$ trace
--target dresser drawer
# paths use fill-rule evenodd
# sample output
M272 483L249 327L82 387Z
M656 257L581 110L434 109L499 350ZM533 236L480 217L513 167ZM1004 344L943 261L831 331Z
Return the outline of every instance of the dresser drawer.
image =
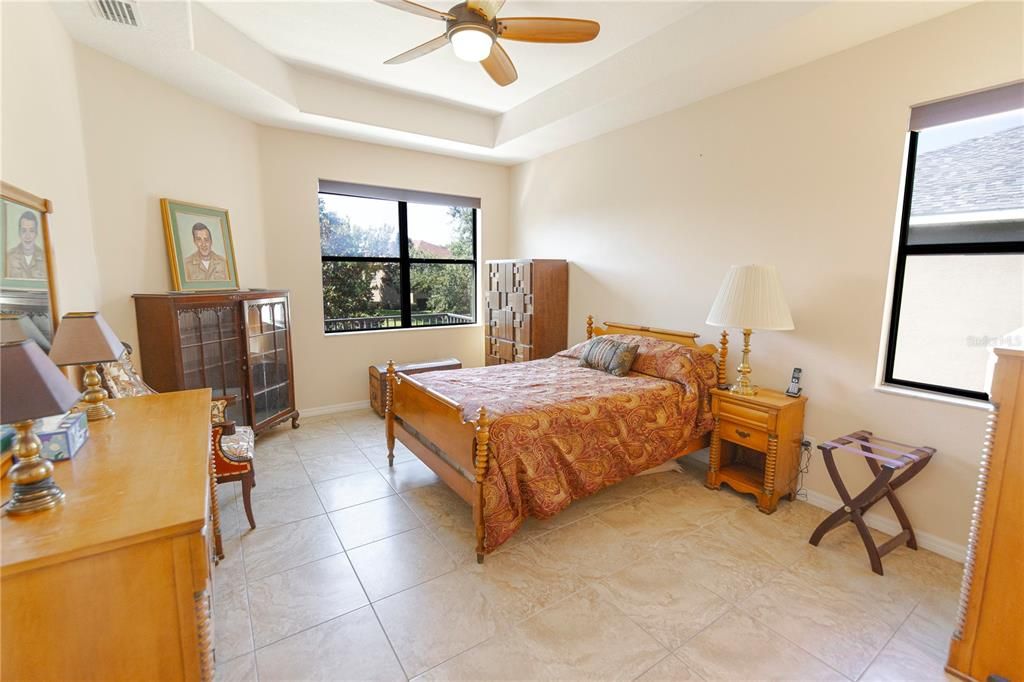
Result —
M776 413L760 410L749 404L743 404L721 399L719 413L723 419L729 418L741 424L773 430Z
M735 422L723 416L720 420L720 438L764 453L767 449L768 436L766 431Z

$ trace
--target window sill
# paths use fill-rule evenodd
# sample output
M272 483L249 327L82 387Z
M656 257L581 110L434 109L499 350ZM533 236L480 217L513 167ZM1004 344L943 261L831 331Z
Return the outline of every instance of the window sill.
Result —
M983 410L991 410L991 402L948 395L917 389L913 389L885 384L875 385L875 390L883 393L926 400L964 407Z
M431 331L476 328L483 328L481 321L476 323L468 324L436 325L430 326L399 328L379 329L355 331L335 332L324 332L324 337L341 337L374 334L414 332L427 332Z

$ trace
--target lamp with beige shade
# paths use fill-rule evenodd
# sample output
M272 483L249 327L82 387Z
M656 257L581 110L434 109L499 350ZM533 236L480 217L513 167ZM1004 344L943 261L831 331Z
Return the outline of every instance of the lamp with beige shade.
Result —
M779 276L774 266L758 265L731 266L722 284L706 321L711 326L742 328L744 337L744 345L741 364L738 368L739 382L731 388L732 392L742 395L756 395L757 387L751 385L749 377L751 370L749 362L750 346L750 336L753 330L793 330L794 326L790 311L784 296Z
M99 363L117 361L124 352L124 345L98 312L75 312L63 315L50 352L50 359L59 366L82 365L84 369L83 382L86 389L82 397L87 406L86 412L89 422L114 416L114 411L104 402L108 397L107 391L102 387L98 367Z

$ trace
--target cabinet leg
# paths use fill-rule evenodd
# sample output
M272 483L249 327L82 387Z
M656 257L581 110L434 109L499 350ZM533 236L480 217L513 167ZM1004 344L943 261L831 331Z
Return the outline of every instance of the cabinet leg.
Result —
M300 416L298 412L295 412L291 418L291 425L294 430L300 428L299 420Z

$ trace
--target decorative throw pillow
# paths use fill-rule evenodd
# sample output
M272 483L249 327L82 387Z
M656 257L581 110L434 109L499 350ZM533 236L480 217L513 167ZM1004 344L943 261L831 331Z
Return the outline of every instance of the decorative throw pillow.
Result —
M622 342L604 338L596 338L587 342L583 349L579 364L581 366L600 370L619 377L626 376L630 370L638 351L638 345L630 345Z

